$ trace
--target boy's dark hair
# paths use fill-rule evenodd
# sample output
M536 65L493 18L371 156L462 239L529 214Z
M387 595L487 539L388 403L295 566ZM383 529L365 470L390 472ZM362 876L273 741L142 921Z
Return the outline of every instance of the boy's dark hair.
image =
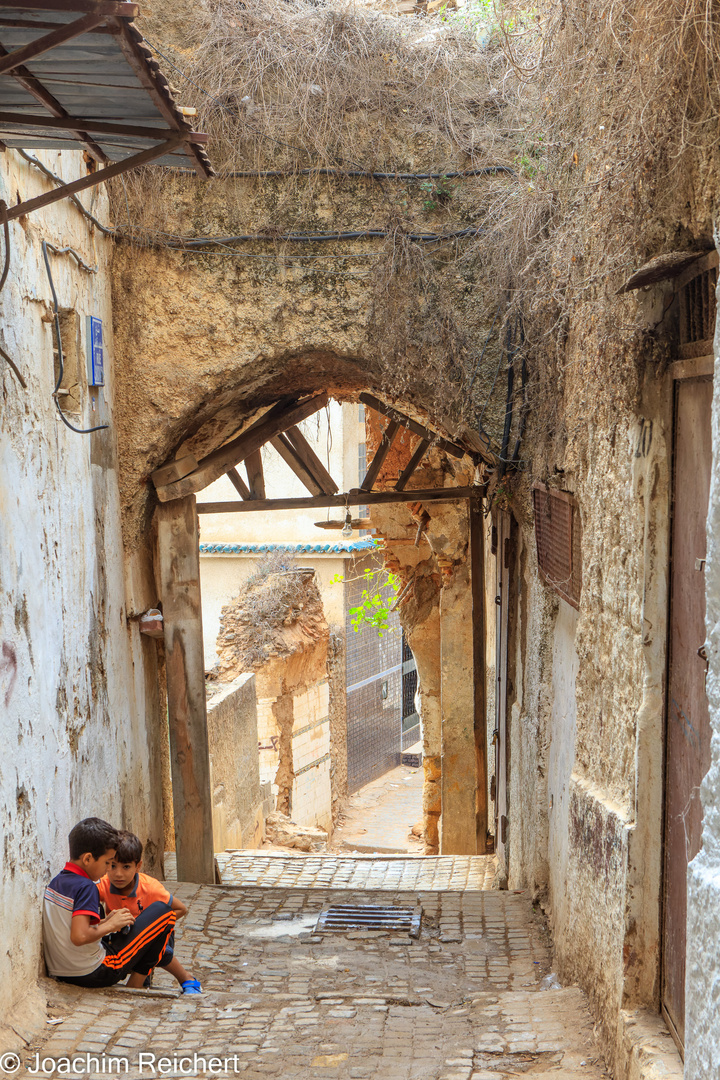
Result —
M86 853L90 853L94 859L98 859L109 850L116 849L119 839L119 832L107 822L97 817L91 817L82 820L75 825L69 834L69 851L71 860L76 860Z
M130 832L123 830L119 831L119 838L116 850L115 861L119 863L140 862L142 858L143 846L138 837Z

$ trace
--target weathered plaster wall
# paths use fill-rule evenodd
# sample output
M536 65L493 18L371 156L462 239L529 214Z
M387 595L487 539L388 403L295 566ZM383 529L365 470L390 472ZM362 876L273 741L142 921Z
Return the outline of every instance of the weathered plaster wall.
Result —
M5 856L0 887L4 947L0 956L0 1017L6 1019L18 998L32 986L41 970L41 902L44 883L67 859L67 832L83 816L98 815L137 832L145 843L148 869L158 869L162 851L162 805L156 735L161 726L157 705L148 692L157 666L157 646L126 621L114 409L116 365L108 268L110 252L101 235L90 236L88 223L68 201L11 224L11 270L0 299L0 341L22 372L28 388L23 389L5 362L0 360L2 384L0 446L0 686L1 712L0 811ZM88 275L71 257L50 255L60 307L74 308L83 319L90 313L103 319L110 430L87 437L68 430L55 416L52 324L47 319L51 295L40 248L43 237L59 247L72 245L98 273ZM0 160L0 194L8 203L47 192L49 182L11 150ZM81 152L41 153L49 168L70 180L86 173ZM93 420L85 378L80 380L81 426ZM102 218L108 214L104 195L82 196Z
M515 508L520 519L518 615L520 629L514 641L509 673L510 777L510 887L530 886L546 903L555 935L557 969L562 979L584 987L602 1024L609 1055L620 1063L620 1008L658 1007L659 923L661 867L663 699L667 616L668 472L672 385L664 366L651 363L637 341L632 364L626 363L621 385L604 387L569 361L562 398L562 437L536 442L532 476L576 495L582 519L582 595L578 614L539 580L530 497ZM595 344L591 332L568 341L567 358L586 356ZM649 325L658 318L655 304L645 303ZM651 436L641 437L652 420Z
M720 369L717 362L720 351L720 330L716 328L714 347L716 356L712 421L713 460L707 529L706 604L707 652L710 660L707 684L712 732L712 763L700 790L704 812L702 849L690 864L688 878L688 943L686 979L686 1074L688 1078L711 1076L716 1069L720 1053L720 910Z
M228 848L256 848L261 845L264 835L264 826L258 751L258 725L255 680L253 673L245 673L228 684L218 687L217 693L208 700L207 717L213 803L212 807L214 851L222 851Z
M432 413L433 426L460 427L461 382L439 377L433 366L441 338L408 352L406 370L385 368L371 325L377 279L372 258L383 256L382 242L361 242L354 249L330 244L305 244L285 261L282 247L265 241L243 245L248 259L225 254L119 247L114 259L114 303L118 348L123 359L120 430L123 471L121 482L126 534L130 549L140 548L152 514L153 498L148 482L150 472L180 451L205 452L221 443L258 409L286 394L326 390L344 400L365 389ZM364 180L329 181L300 203L271 180L216 180L202 186L187 178L165 178L163 202L174 209L177 231L190 235L238 235L267 227L297 229L299 219L310 229L365 227L378 217L377 194ZM489 321L476 267L469 261L442 269L451 276L466 333L484 341ZM397 187L388 196L403 214L409 199L419 226L437 229L445 219L423 211L422 193ZM479 366L474 393L490 386L498 363L491 347ZM459 193L451 214L470 212ZM357 261L334 258L357 253Z
M548 802L550 826L548 859L549 877L549 893L554 925L565 926L570 901L568 875L569 820L571 796L571 775L575 757L576 703L575 693L578 663L575 645L577 614L567 603L560 601L553 634L551 732L548 756Z

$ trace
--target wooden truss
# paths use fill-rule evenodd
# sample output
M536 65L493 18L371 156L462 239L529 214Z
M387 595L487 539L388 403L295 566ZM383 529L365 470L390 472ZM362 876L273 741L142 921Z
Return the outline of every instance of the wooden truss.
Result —
M296 425L327 405L328 394L324 392L304 399L287 397L279 401L237 437L198 461L190 454L156 470L151 476L160 502L165 503L197 493L222 476L227 475L240 496L240 501L198 503L196 512L203 514L281 510L336 506L343 507L413 501L448 501L472 496L474 489L469 487L406 490L409 480L432 444L458 458L466 453L464 447L440 437L422 425L368 394L361 394L360 399L366 406L388 417L388 423L361 486L346 493L340 493L337 485ZM310 496L279 499L266 499L260 448L270 443L307 489ZM392 489L373 490L375 482L397 435L403 428L418 436L419 441L409 461ZM237 469L241 463L245 464L247 481Z

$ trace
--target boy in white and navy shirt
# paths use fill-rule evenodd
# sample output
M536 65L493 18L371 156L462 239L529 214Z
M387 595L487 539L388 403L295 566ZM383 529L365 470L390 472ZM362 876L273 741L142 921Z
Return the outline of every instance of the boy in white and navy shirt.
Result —
M60 873L52 879L45 892L43 914L44 948L48 973L59 980L87 987L111 986L130 974L127 986L140 988L163 954L174 928L176 916L168 904L158 901L152 903L136 918L126 907L115 910L106 918L101 917L99 892L95 882L105 874L114 857L119 840L118 831L100 818L87 818L77 824L69 834L70 859Z

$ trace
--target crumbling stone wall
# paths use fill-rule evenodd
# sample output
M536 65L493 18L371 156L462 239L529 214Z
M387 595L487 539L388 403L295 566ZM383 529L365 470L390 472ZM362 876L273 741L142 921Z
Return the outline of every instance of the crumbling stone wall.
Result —
M510 758L509 887L529 887L545 902L554 932L558 970L563 981L577 981L587 991L602 1022L609 1054L622 1069L622 1052L617 1033L621 1007L658 1006L659 900L661 883L663 692L666 635L672 380L646 337L639 333L612 378L592 375L580 360L600 347L591 326L579 318L566 346L567 367L560 402L561 432L527 441L531 458L525 478L516 483L513 507L518 523L518 623L508 672ZM534 478L576 495L582 520L582 595L578 614L539 579L530 486ZM644 320L648 332L656 328L665 305L661 294L618 301L618 318ZM652 441L640 438L651 419Z
M412 499L412 487L463 486L471 484L475 474L467 459L454 459L432 449L413 475L407 491L408 503L395 506L370 506L370 515L375 529L385 542L384 561L386 568L397 573L401 581L398 613L417 664L419 702L423 728L423 837L427 855L439 851L442 810L442 735L441 602L443 583L450 584L455 572L467 574L468 540L468 517L465 502L434 503L423 506ZM397 437L378 475L376 487L392 487L413 452L418 438L405 431ZM385 422L368 412L366 421L369 456L377 449ZM457 685L463 681L459 667L447 685ZM467 763L470 770L475 769L474 757Z
M256 848L261 845L264 835L263 802L260 783L258 748L258 732L255 675L246 673L227 683L214 685L207 704L208 738L211 774L214 851L223 851L229 848Z

